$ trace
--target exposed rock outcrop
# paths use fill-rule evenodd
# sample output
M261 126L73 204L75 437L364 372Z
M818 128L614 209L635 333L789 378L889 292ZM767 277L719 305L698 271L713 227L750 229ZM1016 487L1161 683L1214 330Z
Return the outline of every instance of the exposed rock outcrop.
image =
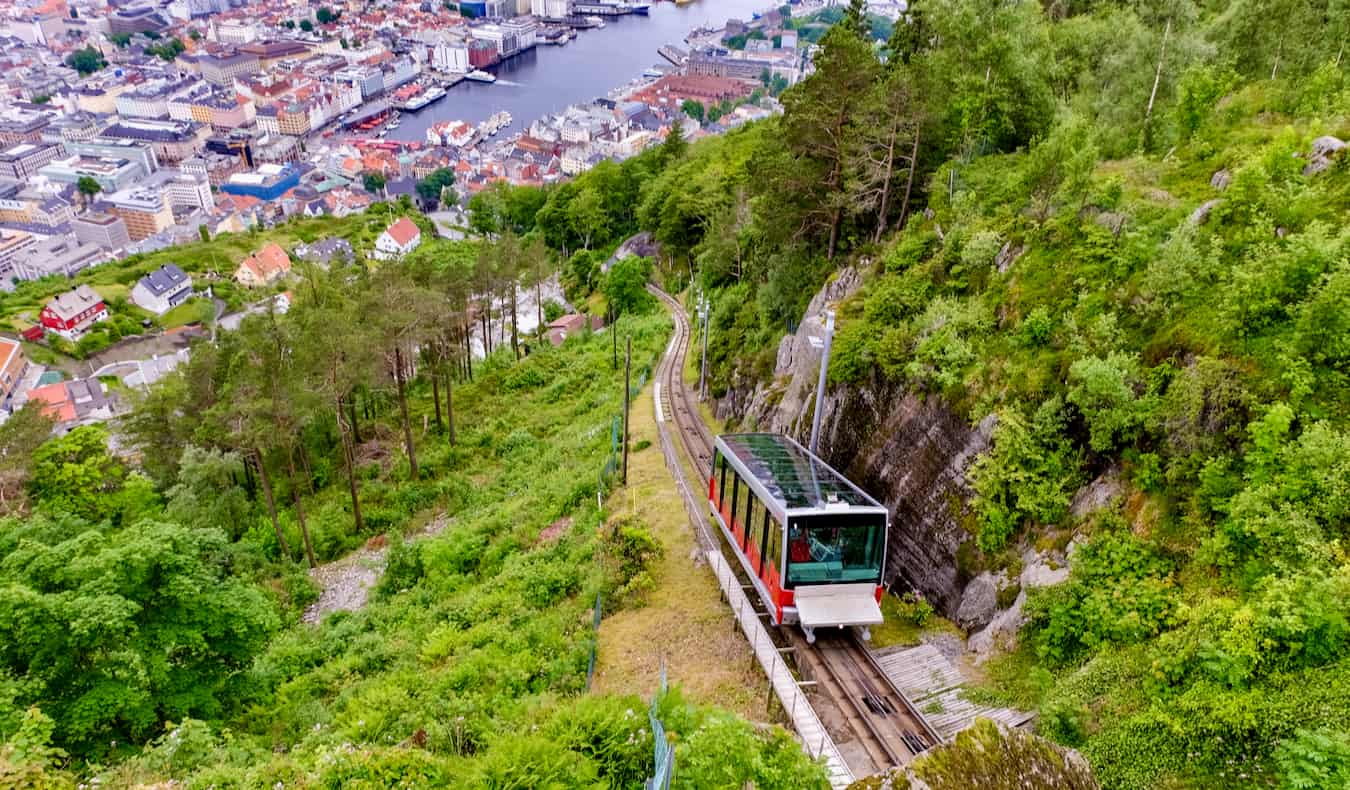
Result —
M1313 141L1308 162L1303 171L1304 176L1322 172L1330 168L1334 159L1342 155L1347 148L1347 143L1333 136L1322 136Z
M886 582L920 590L944 615L955 615L967 582L957 557L961 546L970 536L960 522L969 495L964 476L971 461L988 447L994 421L992 417L973 427L935 398L924 398L877 377L863 384L829 388L823 407L820 454L890 508L892 525L888 541ZM853 294L862 285L861 273L847 267L816 295L796 333L780 341L773 381L731 389L718 403L718 416L737 419L747 429L785 432L806 443L809 437L821 351L810 344L809 336L823 334L822 311Z

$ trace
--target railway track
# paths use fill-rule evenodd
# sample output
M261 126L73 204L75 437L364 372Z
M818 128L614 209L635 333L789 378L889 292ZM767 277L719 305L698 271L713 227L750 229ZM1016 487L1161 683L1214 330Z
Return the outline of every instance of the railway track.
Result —
M798 669L834 710L834 715L822 716L855 776L866 776L903 764L940 741L940 736L886 675L868 649L851 633L820 633L814 645L808 643L796 629L777 629L792 645L783 647L797 656ZM697 403L684 383L683 373L692 338L690 321L679 301L652 285L647 288L667 306L675 325L672 341L657 370L661 408L676 423L679 440L694 467L706 501L706 476L711 467L713 436L699 414ZM718 531L705 528L706 520L698 520L701 540L708 548L717 547L726 557L731 551ZM743 576L738 558L727 556L728 564ZM741 579L742 586L749 588L748 579Z

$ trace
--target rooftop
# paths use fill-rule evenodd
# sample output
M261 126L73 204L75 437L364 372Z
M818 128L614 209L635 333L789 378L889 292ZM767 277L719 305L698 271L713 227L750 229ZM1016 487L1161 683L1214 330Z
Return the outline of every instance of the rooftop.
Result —
M721 435L718 440L784 509L829 507L834 504L858 507L882 507L879 503L792 439L781 434L759 433Z

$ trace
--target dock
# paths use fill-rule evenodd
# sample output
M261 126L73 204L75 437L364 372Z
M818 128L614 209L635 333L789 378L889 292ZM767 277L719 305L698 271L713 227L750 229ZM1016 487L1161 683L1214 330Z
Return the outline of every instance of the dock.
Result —
M665 44L658 48L657 52L662 57L677 67L683 67L687 62L689 55L686 51L672 44Z

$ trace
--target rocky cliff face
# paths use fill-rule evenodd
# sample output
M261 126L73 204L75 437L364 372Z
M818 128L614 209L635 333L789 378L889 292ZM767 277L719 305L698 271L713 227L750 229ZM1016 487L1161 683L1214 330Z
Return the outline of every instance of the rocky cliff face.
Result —
M970 537L960 522L970 494L963 477L971 461L988 447L993 419L972 427L934 398L926 399L877 379L860 386L833 387L826 391L819 454L887 506L891 512L886 581L921 591L945 616L956 617L967 582L957 558L963 543ZM797 332L780 341L774 380L734 388L718 403L719 416L736 418L746 429L786 432L804 443L808 442L821 352L810 344L810 336L823 336L823 311L846 298L861 286L861 276L854 269L845 269L813 299Z

